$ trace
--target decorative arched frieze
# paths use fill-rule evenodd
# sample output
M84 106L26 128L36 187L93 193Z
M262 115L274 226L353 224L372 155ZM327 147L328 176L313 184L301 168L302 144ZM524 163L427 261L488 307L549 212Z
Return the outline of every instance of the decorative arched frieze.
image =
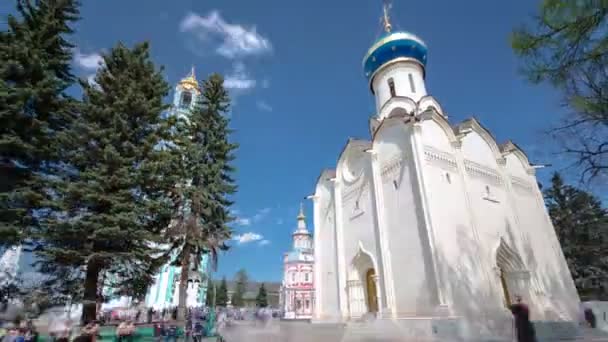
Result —
M493 169L470 160L465 160L464 165L468 175L472 177L480 178L494 185L498 186L502 186L503 182L502 178L498 172Z
M486 143L489 147L496 161L500 165L504 165L504 159L496 141L490 132L486 128L481 125L477 119L473 118L469 118L455 126L454 129L457 137L461 140L468 134L472 132L476 132Z
M458 173L458 165L455 156L451 154L444 151L439 150L431 146L424 146L424 150L425 160L427 164L438 167L447 171Z

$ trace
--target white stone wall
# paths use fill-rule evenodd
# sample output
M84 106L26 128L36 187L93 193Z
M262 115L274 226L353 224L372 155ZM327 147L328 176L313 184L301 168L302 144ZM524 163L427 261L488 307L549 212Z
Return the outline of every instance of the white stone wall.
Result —
M335 195L340 197L341 201L337 204L340 208L338 224L342 224L337 237L343 241L343 248L340 253L343 260L343 268L339 273L345 275L344 283L339 286L345 289L344 298L353 298L348 296L348 292L352 285L349 281L358 281L360 286L363 281L360 268L354 264L355 258L362 249L371 259L371 266L378 272L377 262L380 251L377 236L377 228L373 182L371 168L371 154L364 151L372 147L366 142L351 140L347 145L338 163L336 175L339 185ZM356 315L360 309L353 308L353 303L343 303L351 306L342 307L342 315L351 316ZM363 302L356 305L364 305Z
M417 105L413 100L393 98L383 108L382 120L374 127L372 143L356 140L349 141L337 164L335 181L319 181L315 194L315 225L318 229L316 246L318 285L319 318L338 305L345 319L357 317L366 312L366 289L361 286L361 269L372 266L378 276L378 299L380 314L396 318L432 316L443 310L454 317L464 318L470 333L485 334L511 329L511 316L504 304L519 294L528 303L534 320L577 320L579 299L549 217L532 168L522 152L512 144L498 146L491 135L474 120L469 120L453 129L434 99L425 96ZM335 267L338 277L325 277L325 271ZM337 296L330 285L337 283ZM331 214L335 214L334 225L330 221ZM417 113L416 121L409 113ZM331 241L334 227L336 239Z
M335 173L327 172L323 172L319 180L315 193L314 209L315 245L315 278L317 286L315 288L315 309L316 319L336 319L341 316L339 304L337 247L336 240L334 197L333 182L329 179L334 177Z
M484 137L477 131L471 131L462 138L460 151L461 155L460 169L464 176L466 193L469 200L470 213L472 229L474 229L479 250L479 261L478 266L485 274L488 280L487 287L483 292L485 300L483 309L487 315L496 316L506 313L505 302L502 286L497 267L496 249L501 238L512 248L518 251L517 242L519 238L518 231L506 202L507 198L507 190L501 177L498 162L497 147L493 150L488 137ZM525 292L525 285L516 290L512 285L510 296L512 301L515 295L521 295L528 302L530 297ZM467 299L462 299L464 303Z
M578 296L554 229L550 222L537 181L532 169L528 167L524 154L514 152L506 155L505 178L508 179L511 190L511 202L515 211L515 216L523 236L522 240L524 261L534 275L533 294L538 316L548 319L565 319L576 320L578 313Z
M428 247L422 209L416 177L416 172L410 139L411 129L402 124L398 119L383 124L376 133L374 144L374 150L377 154L377 160L381 174L384 210L381 214L385 216L388 247L384 252L390 254L387 266L391 269L385 282L389 292L388 301L394 316L401 317L411 316L428 312L431 307L434 284L432 274L430 256L427 251Z

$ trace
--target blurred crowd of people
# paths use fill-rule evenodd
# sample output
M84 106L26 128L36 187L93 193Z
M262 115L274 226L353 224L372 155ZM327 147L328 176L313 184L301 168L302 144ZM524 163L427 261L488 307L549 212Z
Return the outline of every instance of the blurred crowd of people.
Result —
M44 336L48 336L51 342L95 342L100 339L100 327L109 325L116 326L115 333L116 340L120 342L128 342L133 341L137 335L137 325L144 325L148 327L153 327L155 341L166 342L181 340L199 342L206 337L213 336L219 337L221 331L230 327L234 322L247 320L257 325L266 325L271 319L281 316L278 311L267 308L219 308L200 307L187 309L185 326L177 324L178 308L170 308L155 310L151 308L114 310L101 311L96 320L87 322L81 325L67 317L55 317L51 316L44 326ZM0 323L0 342L42 342L43 340L32 320L25 321Z

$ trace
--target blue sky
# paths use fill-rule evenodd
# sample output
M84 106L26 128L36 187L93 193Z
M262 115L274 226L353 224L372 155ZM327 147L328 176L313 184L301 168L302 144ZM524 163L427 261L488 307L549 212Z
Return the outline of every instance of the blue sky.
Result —
M150 40L154 62L165 66L167 80L174 84L195 66L199 79L218 71L225 75L235 101L232 113L233 139L240 144L236 161L239 190L235 206L239 219L234 228L240 240L234 241L232 250L221 257L217 277L225 275L230 279L241 266L256 280L277 281L281 278L283 253L289 249L299 202L313 191L314 182L322 168L334 166L338 156L348 137L368 137L367 121L374 109L374 103L362 71L361 61L367 49L380 34L381 0L310 0L306 1L262 0L253 1L219 0L194 1L178 0L151 0L129 1L106 0L102 1L85 1L73 41L78 47L73 71L83 78L91 75L96 67L97 55L120 41L130 45L143 40ZM529 18L536 11L537 1L520 0L507 2L476 1L396 0L392 10L393 26L416 34L428 44L427 88L440 102L453 123L474 115L491 131L500 142L511 139L525 149L533 162L564 165L564 161L552 154L557 146L542 133L561 111L558 94L547 87L530 85L518 72L518 61L511 50L508 38L512 29ZM12 1L2 2L0 9L1 14L9 13ZM540 180L545 182L552 169L539 170ZM310 203L306 203L308 217L312 215Z

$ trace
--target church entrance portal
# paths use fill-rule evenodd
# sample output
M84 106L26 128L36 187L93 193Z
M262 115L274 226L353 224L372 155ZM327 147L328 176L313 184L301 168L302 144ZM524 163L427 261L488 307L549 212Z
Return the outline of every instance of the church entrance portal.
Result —
M367 300L368 312L377 313L378 311L377 291L376 286L375 272L373 268L370 268L366 273Z
M515 296L521 296L524 301L529 303L530 283L530 275L518 253L501 238L499 245L496 251L496 261L497 273L502 291L505 306L508 307L515 302Z
M378 279L374 263L370 255L361 248L353 259L351 263L348 281L347 282L347 289L349 309L351 318L358 318L368 313L376 313L379 311L378 292Z

